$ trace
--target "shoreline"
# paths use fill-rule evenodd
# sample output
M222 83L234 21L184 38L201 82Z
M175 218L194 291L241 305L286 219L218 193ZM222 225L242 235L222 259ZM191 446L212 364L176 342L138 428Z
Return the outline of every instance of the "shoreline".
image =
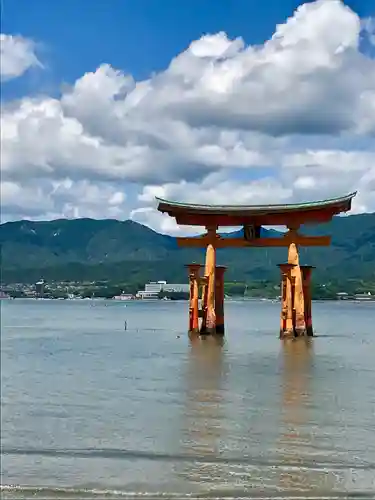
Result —
M149 303L170 302L187 302L190 300L188 299L118 299L103 297L64 298L62 297L0 297L0 301L26 300L41 301L93 301L109 301L119 303L145 302ZM368 298L317 298L311 300L314 302L339 302L364 303L375 302L375 296ZM280 299L276 298L260 297L241 297L232 296L228 297L225 297L225 301L248 302L262 301L280 303Z

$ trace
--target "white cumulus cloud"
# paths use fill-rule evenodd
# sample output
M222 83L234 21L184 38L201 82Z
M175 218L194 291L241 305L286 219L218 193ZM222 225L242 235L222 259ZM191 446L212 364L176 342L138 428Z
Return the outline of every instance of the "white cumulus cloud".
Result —
M35 53L35 44L32 40L19 36L3 34L0 34L0 75L1 81L11 80L20 76L32 67L40 67L42 66Z

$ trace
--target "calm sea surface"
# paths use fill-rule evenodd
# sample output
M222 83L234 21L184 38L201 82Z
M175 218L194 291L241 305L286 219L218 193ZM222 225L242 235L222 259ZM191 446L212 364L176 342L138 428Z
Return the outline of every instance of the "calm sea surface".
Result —
M164 302L65 301L14 300L1 302L1 389L2 498L115 498L140 496L172 498L204 497L215 498L278 498L293 495L299 498L375 498L375 303L326 302L313 304L313 317L317 335L311 342L300 341L285 343L278 341L280 305L264 301L226 303L227 328L224 346L212 341L190 342L186 333L188 303Z

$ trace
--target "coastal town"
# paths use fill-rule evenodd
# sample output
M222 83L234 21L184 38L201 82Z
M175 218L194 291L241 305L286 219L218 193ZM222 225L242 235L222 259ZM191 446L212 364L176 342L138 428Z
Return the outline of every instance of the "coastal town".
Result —
M123 288L119 285L104 281L78 282L49 282L40 278L35 284L12 283L0 286L0 299L10 299L21 298L28 299L71 300L80 300L97 298L110 299L118 301L141 300L189 300L189 283L168 283L164 280L146 282L143 287L134 291L134 285ZM268 285L264 283L263 293L259 293L259 289L256 283L252 287L244 283L228 283L225 292L225 299L241 299L262 298L276 300L280 300L280 287L276 284L269 283ZM375 285L359 286L357 291L333 291L331 284L323 284L321 287L322 293L314 298L318 300L340 300L375 301Z

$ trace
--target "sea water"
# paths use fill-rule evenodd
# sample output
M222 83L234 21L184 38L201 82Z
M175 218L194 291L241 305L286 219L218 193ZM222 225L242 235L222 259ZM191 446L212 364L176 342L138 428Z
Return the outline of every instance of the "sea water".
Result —
M1 390L2 498L113 498L140 497L281 498L293 495L299 498L340 498L344 495L375 497L375 302L317 302L313 304L313 318L316 336L309 341L283 342L278 339L280 304L266 301L226 302L226 330L224 343L213 340L191 342L187 336L188 306L187 302L123 302L92 300L72 301L18 300L1 302Z

